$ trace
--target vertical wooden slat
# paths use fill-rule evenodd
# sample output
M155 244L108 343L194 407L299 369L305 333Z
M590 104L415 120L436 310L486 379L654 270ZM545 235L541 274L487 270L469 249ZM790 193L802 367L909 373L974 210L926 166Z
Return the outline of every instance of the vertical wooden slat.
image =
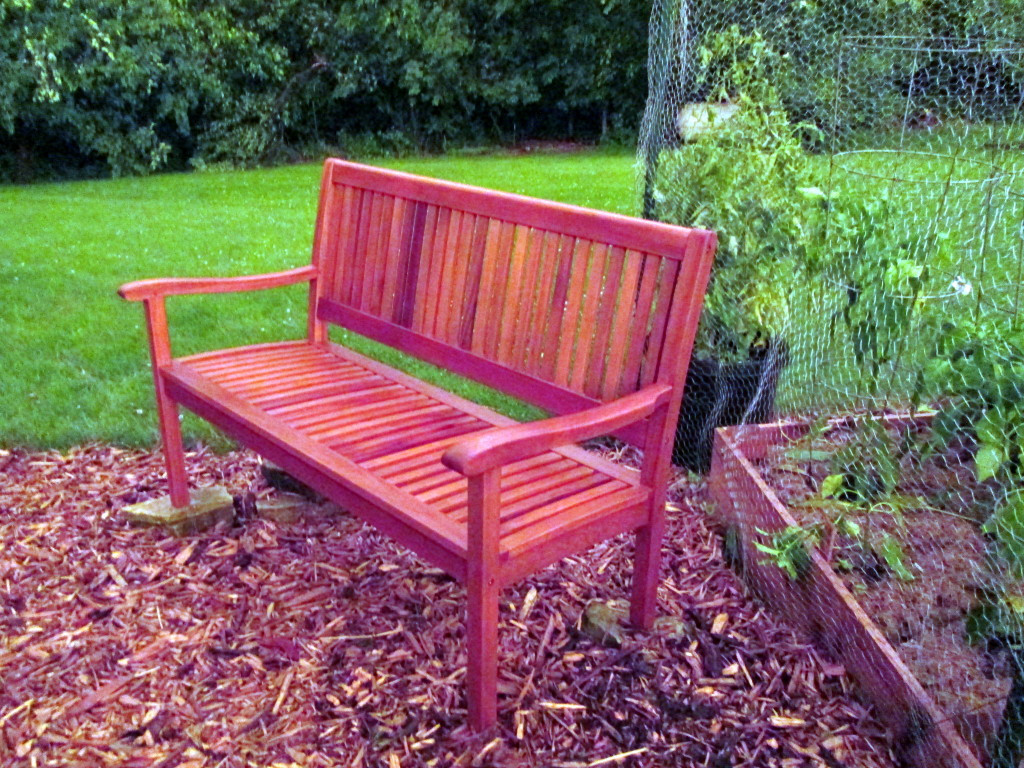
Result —
M615 246L610 252L607 272L601 298L584 387L584 393L597 398L600 392L601 381L607 358L611 324L619 298L620 284L624 261L624 250Z
M439 210L429 257L429 272L426 292L418 297L417 301L424 308L419 332L433 336L442 287L442 280L441 276L444 259L447 252L447 242L453 211L446 207Z
M464 296L472 255L473 240L477 219L475 215L466 213L463 217L459 230L457 244L454 253L450 253L446 261L446 282L451 284L450 300L444 309L447 313L439 333L441 338L450 344L456 345L458 341L458 334L461 324Z
M364 200L360 235L354 262L355 270L355 280L353 287L352 305L357 308L363 309L365 298L369 293L369 283L372 278L372 269L373 251L376 241L382 212L383 196L375 193L366 192L368 199Z
M637 309L637 289L643 257L638 251L626 251L623 276L618 301L611 324L610 342L608 346L608 357L599 395L602 401L617 397L628 346L629 331Z
M713 236L688 238L685 245L684 258L678 263L678 275L670 302L660 314L667 318L663 342L656 348L660 350L656 380L681 389L686 375L692 340L696 335L700 312L700 302L695 299L703 295L706 285L707 275L701 277L702 267L710 258L716 242Z
M396 198L390 195L384 197L380 223L377 235L372 261L372 275L370 283L370 293L369 297L364 296L364 307L367 312L380 316L381 311L384 285L391 234L395 211Z
M500 334L501 319L507 300L507 288L512 256L512 249L515 227L511 222L502 222L495 260L494 268L495 272L491 288L491 296L487 299L488 315L482 319L484 326L484 337L481 351L483 355L491 359L496 359Z
M397 292L394 322L403 327L411 327L418 291L419 277L421 273L421 259L428 208L427 204L420 202L410 203L408 215L409 224L404 233L400 268L401 274Z
M309 281L308 294L307 337L311 343L323 343L327 337L327 325L319 318L318 311L320 299L325 296L331 297L331 287L337 255L337 245L338 231L341 225L339 220L345 209L340 203L345 192L335 184L333 168L329 163L325 168L322 176L312 252L312 262L316 270L315 276Z
M359 209L362 196L361 192L347 185L343 190L343 211L338 232L338 242L335 248L335 256L326 295L346 303L348 299L346 292L349 287L349 280L352 272L351 255L354 251L359 221Z
M581 319L581 307L593 243L588 240L577 240L574 247L571 268L571 277L564 317L562 323L554 377L555 383L565 386L569 384L570 367L576 344L576 339Z
M524 226L516 226L514 248L510 265L508 285L506 290L505 305L501 318L498 345L496 356L499 362L506 364L511 362L515 343L515 331L520 322L519 318L525 315L521 299L524 280L524 271L531 229Z
M542 230L532 230L529 251L526 262L527 266L523 278L523 285L520 295L520 300L523 304L514 333L514 346L510 363L521 370L524 369L531 342L536 343L531 337L530 332L540 311L537 299L541 274L544 268L543 262L546 251L543 246L547 233Z
M439 275L439 288L436 311L432 335L436 338L444 340L451 309L451 305L454 288L453 281L454 263L458 257L460 240L463 229L464 219L473 217L458 210L453 210L447 231L444 253L440 255L437 264L437 268Z
M544 330L549 324L553 307L553 294L561 255L560 250L563 238L555 232L548 232L545 237L544 258L537 293L535 297L536 311L531 325L529 346L527 351L528 357L525 363L527 372L537 375L542 367L543 353L547 345L544 335Z
M351 187L340 187L332 182L327 181L321 189L321 210L318 214L318 219L314 235L313 262L318 272L319 290L321 295L332 296L338 258L338 250L340 233L343 228L345 215L347 211L346 199L352 192Z
M487 227L486 240L481 268L481 274L470 347L473 352L479 354L483 353L491 314L497 299L495 287L498 279L500 236L503 230L503 223L496 219L489 219Z
M438 227L439 210L436 206L427 205L423 229L421 246L419 252L415 254L415 259L418 264L418 270L413 301L411 328L422 333L426 303L429 289L431 262L434 246L434 240Z
M583 388L588 368L592 340L596 326L599 302L607 263L608 246L604 244L596 244L593 251L586 282L584 303L576 341L576 349L569 381L570 388L580 392Z
M453 345L457 345L463 310L465 293L472 261L474 240L478 217L472 214L465 214L461 225L455 253L449 257L446 280L452 283L452 289L446 324L442 332L444 340Z
M452 340L462 348L467 349L471 347L474 328L477 317L477 308L482 296L480 296L488 235L492 218L478 217L476 223L471 246L464 293L460 305L460 313L457 336ZM483 302L488 301L485 295Z
M619 394L624 395L637 390L640 385L640 371L648 335L655 292L658 282L658 277L663 259L660 257L647 255L644 259L642 274L635 312L630 328L629 348L619 386Z
M661 277L654 310L655 314L655 320L651 330L648 350L644 357L641 373L640 387L645 386L653 382L657 373L658 357L665 331L671 298L679 267L679 262L672 260L664 260Z
M381 262L383 271L379 315L387 320L393 320L397 289L402 271L403 246L407 245L407 238L411 231L411 225L407 216L414 212L414 204L402 197L396 197L391 214L390 227L386 252L382 254Z
M350 230L352 234L343 245L343 250L339 257L345 264L344 270L341 275L341 280L337 283L336 291L339 301L354 306L361 279L360 262L361 244L369 226L369 207L371 200L371 194L362 190L355 190L355 196L353 204L353 214L356 218L353 222Z
M566 310L566 302L571 276L575 243L574 238L562 235L558 247L558 261L555 273L554 284L547 324L544 329L542 355L538 375L547 380L552 380L554 377L563 324L565 324Z

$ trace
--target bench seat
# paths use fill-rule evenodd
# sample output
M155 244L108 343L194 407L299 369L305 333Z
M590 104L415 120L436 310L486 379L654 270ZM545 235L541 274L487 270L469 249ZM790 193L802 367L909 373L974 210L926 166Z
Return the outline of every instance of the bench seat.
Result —
M439 389L343 347L299 341L243 347L177 358L164 371L172 396L227 431L260 430L280 446L303 446L291 450L305 459L312 443L330 471L325 476L352 485L353 491L378 490L373 503L392 502L397 516L416 534L400 536L412 548L459 579L467 556L468 479L440 463L443 452L470 434L517 422L492 410ZM539 540L565 539L571 551L590 530L596 540L607 538L609 517L625 531L642 524L650 491L640 484L640 473L569 445L502 467L499 552L502 584L521 578L523 566L518 557L534 549ZM550 563L565 555L560 546L547 547ZM425 535L434 546L416 547L415 538ZM623 515L624 508L634 508L635 515ZM541 564L531 561L527 571ZM313 487L324 482L313 477ZM448 556L436 556L438 547Z

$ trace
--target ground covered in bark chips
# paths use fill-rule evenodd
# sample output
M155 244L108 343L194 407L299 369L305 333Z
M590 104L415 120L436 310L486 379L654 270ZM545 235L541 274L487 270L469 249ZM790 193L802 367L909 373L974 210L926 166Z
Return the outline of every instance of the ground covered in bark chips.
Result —
M681 482L672 504L657 631L645 634L601 624L628 593L632 542L619 538L535 575L501 594L499 727L491 734L474 737L465 726L462 586L334 507L311 505L295 523L276 522L259 517L258 500L272 493L258 481L257 460L252 454L189 453L190 479L199 486L222 482L236 495L237 519L180 539L158 530L130 527L118 512L122 506L166 492L160 455L96 446L61 454L0 451L0 766L168 766L621 766L892 766L889 746L879 727L851 696L843 669L825 662L748 598L721 556L718 536L707 528L698 490Z

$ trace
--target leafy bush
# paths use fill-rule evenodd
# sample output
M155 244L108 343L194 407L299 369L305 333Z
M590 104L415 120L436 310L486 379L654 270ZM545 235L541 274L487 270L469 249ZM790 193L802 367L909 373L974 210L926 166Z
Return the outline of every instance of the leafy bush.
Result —
M731 116L718 118L712 113L709 126L691 142L663 154L654 193L657 219L712 229L719 233L719 244L697 344L699 349L725 359L745 355L750 344L767 343L787 327L792 289L814 256L824 206L821 193L810 185L811 171L801 138L812 127L792 124L774 85L786 65L760 34L744 35L735 26L711 39L698 53L699 81L712 83L708 101L733 104L738 108Z
M997 484L992 513L984 529L995 536L1008 560L1017 572L1024 575L1024 496L1020 491L1024 478L1024 330L1009 319L979 317L944 322L934 352L919 378L915 394L917 403L937 403L939 410L933 425L933 438L925 452L946 449L966 440L966 448L974 453L976 481Z
M273 159L296 147L341 145L428 148L462 142L552 134L585 136L638 120L642 104L647 6L643 0L498 0L456 0L442 4L419 0L383 4L360 0L272 0L257 4L234 0L211 4L190 0L10 0L0 6L0 135L6 135L6 153L0 148L0 174L25 179L72 170L106 170L116 175L215 163L243 164Z

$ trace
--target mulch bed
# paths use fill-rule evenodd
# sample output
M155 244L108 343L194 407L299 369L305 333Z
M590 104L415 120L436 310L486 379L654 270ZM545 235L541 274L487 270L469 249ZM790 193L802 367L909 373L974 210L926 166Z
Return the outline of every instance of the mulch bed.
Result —
M90 445L65 454L0 450L0 766L178 766L386 766L513 765L558 766L892 766L890 748L880 728L851 696L842 668L824 662L748 597L721 557L719 537L707 527L700 489L678 482L665 551L658 631L648 634L623 629L619 643L585 632L583 617L587 603L627 597L632 543L624 536L546 570L502 593L499 725L497 732L475 737L465 726L462 586L331 505L311 506L298 523L280 524L258 517L247 499L275 493L262 485L253 454L193 452L188 455L190 479L198 485L224 483L240 498L238 519L202 533L176 539L158 529L131 528L117 511L124 505L164 493L161 455Z

